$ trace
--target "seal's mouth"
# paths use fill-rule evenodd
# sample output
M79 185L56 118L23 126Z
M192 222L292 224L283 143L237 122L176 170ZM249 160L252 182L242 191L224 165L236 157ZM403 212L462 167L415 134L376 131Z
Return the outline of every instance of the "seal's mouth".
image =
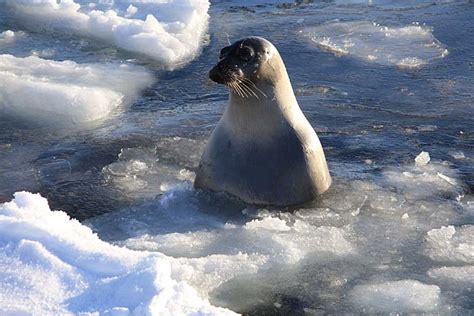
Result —
M210 70L209 74L209 78L213 81L219 84L223 84L229 87L230 91L235 94L243 98L254 97L258 99L260 94L265 97L267 97L265 93L258 88L250 79L245 78L241 70L234 72L227 69L223 69L222 64L218 64Z

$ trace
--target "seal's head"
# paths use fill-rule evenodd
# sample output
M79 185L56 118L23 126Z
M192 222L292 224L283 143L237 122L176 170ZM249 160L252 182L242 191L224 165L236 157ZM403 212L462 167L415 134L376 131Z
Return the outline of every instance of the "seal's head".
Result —
M263 83L270 83L275 81L279 76L279 72L281 60L277 50L270 42L263 38L259 37L249 37L240 40L229 46L225 47L221 50L218 64L213 67L209 73L210 79L217 83L227 85L233 93L243 97L249 97L253 96L258 97L258 90L255 82ZM272 63L277 63L277 65L272 65Z

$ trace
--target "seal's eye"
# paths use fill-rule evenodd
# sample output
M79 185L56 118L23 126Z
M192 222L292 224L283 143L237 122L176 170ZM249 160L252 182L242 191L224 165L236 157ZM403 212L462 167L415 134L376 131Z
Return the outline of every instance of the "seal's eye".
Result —
M247 61L251 59L254 55L254 52L252 48L248 46L243 46L245 47L240 48L238 53L240 58L245 61Z

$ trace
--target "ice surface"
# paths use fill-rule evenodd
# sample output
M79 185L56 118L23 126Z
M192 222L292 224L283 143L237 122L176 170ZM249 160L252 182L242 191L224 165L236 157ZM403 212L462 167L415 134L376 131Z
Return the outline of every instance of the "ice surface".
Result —
M433 175L442 172L456 178L445 166L433 163L422 167L409 165L382 173L383 177L377 180L353 180L344 184L337 177L331 192L315 206L288 213L248 207L221 194L212 194L193 190L190 180L171 180L184 183L165 190L163 195L126 209L88 220L87 225L100 233L102 239L114 241L115 246L101 241L89 229L60 212L51 212L44 198L26 193L17 194L14 201L2 205L0 219L2 253L0 261L9 277L13 274L15 282L5 282L1 293L8 293L8 310L17 310L31 300L48 303L34 305L38 312L118 311L121 307L131 312L140 308L161 310L150 303L163 292L162 281L176 292L167 308L186 308L187 304L211 308L205 300L209 298L213 304L239 310L272 299L273 292L304 297L310 305L326 300L334 301L346 296L357 310L369 312L437 312L442 298L438 285L469 284L469 277L461 281L455 274L468 275L471 270L472 234L470 227L430 229L456 217L457 211L450 201L436 202L424 200L429 193L434 199L457 189L438 176L433 176L429 186L420 186L419 181L427 176L404 177L403 173L421 168ZM162 168L153 164L164 162L171 163L179 154L186 156L186 152L160 154L160 146L171 146L172 138L150 149L136 148L122 150L118 162L105 167L112 177L146 177ZM365 281L365 276L375 272L396 275L405 268L401 264L417 252L426 254L443 264L449 257L462 266L445 268L436 266L422 272L435 286L401 278L397 281ZM409 245L423 238L422 231L429 231L426 243L420 249ZM51 292L40 291L46 276L50 276ZM177 142L186 144L190 153L197 144L178 138ZM26 259L31 260L34 247L36 264L32 267ZM323 286L303 285L309 280ZM417 192L408 197L404 190ZM340 167L336 165L332 169L337 173ZM133 188L137 193L147 189ZM28 288L29 296L21 295Z
M142 315L185 315L192 314L219 315L234 314L227 310L211 306L207 300L200 298L195 290L185 282L177 281L174 277L179 272L187 269L161 254L135 251L112 245L102 241L89 229L60 211L51 211L46 200L39 195L20 191L12 201L0 205L0 294L0 314L30 313L40 315L48 314L115 313Z
M160 193L166 192L178 183L186 180L193 181L195 176L194 172L190 170L190 166L195 166L199 161L204 142L187 138L177 137L166 137L157 141L156 147L150 148L123 148L120 153L117 161L103 168L102 172L109 185L118 189L126 195L133 198L144 197L153 197Z
M176 258L194 267L187 280L204 296L210 295L211 300L238 311L267 300L271 293L294 293L294 286L310 278L330 284L339 284L335 293L324 291L315 297L314 287L303 288L297 293L315 305L321 297L334 295L338 291L349 291L344 280L353 278L364 264L378 271L396 271L402 267L391 268L390 264L405 260L403 252L422 253L420 249L409 245L423 239L423 233L434 227L445 225L458 214L454 201L464 190L457 178L456 172L436 161L424 166L415 166L413 162L401 167L381 169L380 176L357 180L339 179L337 175L361 174L360 168L347 164L331 164L332 170L336 175L332 190L313 207L298 209L290 213L275 210L257 209L230 202L226 198L192 190L191 178L182 180L175 176L169 178L169 184L185 181L179 186L168 185L162 188L163 195L128 209L91 219L87 223L105 239L134 250L156 251ZM104 168L112 184L118 188L116 180L129 175L128 183L135 183L132 178L147 179L147 187L121 188L125 194L157 193L161 183L160 176L167 178L167 172L163 171L163 165L173 165L176 174L181 166L197 164L199 155L194 156L202 144L185 138L167 138L159 141L158 148L144 148L124 149L118 161ZM307 261L319 266L346 263L351 267L327 275L314 271L298 271ZM426 310L411 303L412 298L405 298L405 305L395 311ZM253 285L244 285L254 273L257 280ZM205 272L204 266L212 265L213 273ZM453 201L446 200L444 196L453 196ZM361 168L374 168L372 163ZM361 262L353 258L364 257ZM275 275L284 280L276 281Z
M433 229L428 232L426 238L426 243L424 253L433 260L441 262L468 264L474 264L474 225L465 225L460 227L448 226L442 227L437 229Z
M346 240L348 232L344 229L333 227L315 227L300 220L295 220L291 224L287 222L292 218L282 219L263 212L258 214L261 218L252 220L243 225L224 224L220 227L204 231L162 234L156 235L158 231L152 227L157 223L145 223L143 219L135 217L135 222L141 221L141 233L149 232L143 235L120 242L120 244L135 249L159 250L174 256L203 256L213 254L224 254L231 255L239 253L258 254L274 264L294 264L308 256L315 256L325 259L341 256L349 255L354 252L354 247ZM184 210L171 209L164 207L158 212L178 212L184 216L189 211ZM180 225L180 216L175 213L176 219L168 224L174 226ZM201 224L208 215L202 214ZM209 225L208 229L211 229L213 225ZM192 204L187 207L192 209ZM194 213L195 217L200 215Z
M372 283L356 286L350 293L352 302L356 305L362 306L366 312L372 313L377 312L428 312L436 310L440 301L440 289L438 286L425 284L415 280L401 280L399 281L390 281L378 283Z
M397 187L397 189L404 193L406 198L418 200L419 199L424 199L436 196L449 195L457 198L465 189L460 181L456 180L456 175L454 171L448 167L438 163L429 163L431 164L411 167L407 166L401 173L399 169L393 170L389 169L383 172L385 177L385 181Z
M428 271L428 275L432 278L434 282L441 282L442 284L446 284L456 286L463 285L470 286L474 285L474 265L469 266L457 266L449 267L433 268Z
M116 46L121 49L149 57L169 67L173 67L193 59L200 48L203 37L207 29L209 1L205 0L181 1L132 1L100 2L95 5L89 5L87 1L64 1L6 0L7 4L20 22L32 29L40 28L62 33L72 33L97 39Z
M459 160L463 159L467 158L466 157L464 153L465 152L459 151L449 151L448 154L455 159Z
M186 262L195 268L194 275L189 274L188 282L197 288L204 295L208 295L222 284L240 275L246 275L283 265L293 265L310 258L322 262L326 262L356 254L356 249L349 240L350 230L336 227L314 226L289 214L273 214L265 210L244 209L244 217L239 216L239 210L245 207L239 203L233 205L225 196L215 198L204 193L194 191L189 184L168 191L157 201L151 201L132 210L126 210L113 214L108 214L91 220L89 224L100 231L103 238L114 240L120 235L122 240L115 242L119 245L138 250L158 251L177 258L182 262ZM212 265L212 274L208 269Z
M137 66L122 64L80 64L70 61L61 62L42 59L34 56L24 58L20 58L9 55L0 55L0 113L11 117L35 122L50 123L61 125L72 125L104 119L122 106L129 104L140 91L153 82L153 77L145 70Z
M431 27L420 25L412 25L400 27L391 27L379 25L368 21L360 21L356 22L332 22L315 27L306 28L301 31L302 35L308 38L318 46L339 55L351 55L369 62L379 63L385 65L395 65L400 67L411 68L419 67L432 61L447 56L448 50L433 36Z
M389 168L381 173L382 177L368 180L352 180L348 184L336 179L330 193L313 208L306 208L289 213L247 208L224 201L216 204L216 196L190 190L191 184L165 191L163 196L139 206L93 219L89 223L104 238L131 249L156 251L191 262L205 265L204 258L220 258L223 266L213 268L215 273L190 276L189 282L205 295L218 296L222 305L238 309L267 300L269 283L273 287L270 293L291 293L290 288L308 278L329 278L325 282L341 284L336 288L344 288L345 281L321 275L314 271L307 275L293 276L298 267L308 261L319 264L339 262L352 262L351 269L357 271L361 263L351 261L356 256L367 256L362 261L380 272L391 268L385 263L404 259L402 252L422 252L417 248L402 249L407 245L424 237L419 232L444 224L458 214L454 203L447 201L431 201L447 195L458 196L464 189L457 184L456 174L450 168L436 162L420 167L411 164L398 168ZM242 281L254 273L261 279L251 286L256 290L244 289L255 296L242 295ZM421 307L414 304L412 298L407 297L399 311L428 310L429 302ZM337 174L341 168L346 176L350 171L350 165L332 165L332 170ZM298 295L317 301L311 288L302 290ZM407 282L407 288L415 288L412 294L418 290L417 286ZM286 272L276 272L277 268L283 265ZM276 274L287 282L273 280ZM162 159L161 155L157 152L155 159ZM442 178L444 174L454 185ZM146 177L148 170L139 177ZM130 163L134 157L128 157Z

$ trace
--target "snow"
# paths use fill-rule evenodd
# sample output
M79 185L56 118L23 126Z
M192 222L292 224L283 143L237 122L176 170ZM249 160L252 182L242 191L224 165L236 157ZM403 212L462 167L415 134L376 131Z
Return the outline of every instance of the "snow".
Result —
M436 310L440 300L440 289L438 286L425 284L415 280L400 280L398 281L389 281L381 283L371 283L354 287L350 294L351 299L354 303L363 307L365 311L370 313L379 312L428 312Z
M0 294L0 313L5 314L21 313L44 314L74 314L83 313L153 315L188 315L192 314L215 315L230 315L234 313L224 309L211 306L207 300L199 297L196 290L183 281L178 281L172 277L172 269L184 269L162 254L129 250L103 242L89 228L70 218L63 212L50 210L47 201L38 194L18 192L12 201L0 205Z
M173 68L193 59L198 53L204 36L207 31L209 2L205 0L181 1L132 1L100 2L96 5L90 6L87 1L77 1L69 0L59 1L43 0L39 1L31 0L6 0L7 5L12 11L17 20L27 27L34 30L38 28L60 33L71 33L96 39L130 52L153 59L167 67Z
M78 124L100 120L104 119L117 110L128 105L138 94L142 90L153 82L153 78L149 72L137 66L122 64L81 64L71 61L52 61L33 56L21 58L10 55L0 55L0 113L18 119L42 123L63 125Z
M333 227L311 227L299 220L290 224L287 219L276 217L269 213L259 211L255 219L242 226L219 223L214 217L190 218L188 209L193 206L181 203L185 195L191 193L189 189L174 189L162 199L162 210L186 227L207 223L216 228L220 226L224 229L217 233L202 231L156 235L142 233L147 229L164 229L167 223L143 222L140 236L118 243L129 247L124 248L101 241L90 229L60 211L51 211L46 200L39 195L25 192L16 193L14 200L0 205L0 273L1 285L0 312L12 312L31 311L37 314L51 313L110 312L120 310L141 315L149 312L153 315L201 313L212 314L231 314L228 310L212 307L205 298L221 284L239 275L244 275L280 264L293 264L309 256L327 261L354 253L354 248L346 239L346 230ZM184 257L170 258L157 251L174 249L189 254L194 251L200 254L193 258ZM137 234L137 223L143 219L138 216L129 223ZM101 220L110 220L114 217L105 216ZM44 284L48 284L48 291L44 290ZM100 220L95 220L94 225L100 224ZM178 208L180 203L185 208Z
M404 68L416 68L426 64L436 59L443 58L448 54L448 50L433 36L431 27L421 25L412 25L400 27L391 27L379 25L368 21L346 22L338 22L331 22L314 27L309 27L300 31L304 37L308 38L319 47L339 55L347 55L356 57L363 60L389 66L393 65Z

